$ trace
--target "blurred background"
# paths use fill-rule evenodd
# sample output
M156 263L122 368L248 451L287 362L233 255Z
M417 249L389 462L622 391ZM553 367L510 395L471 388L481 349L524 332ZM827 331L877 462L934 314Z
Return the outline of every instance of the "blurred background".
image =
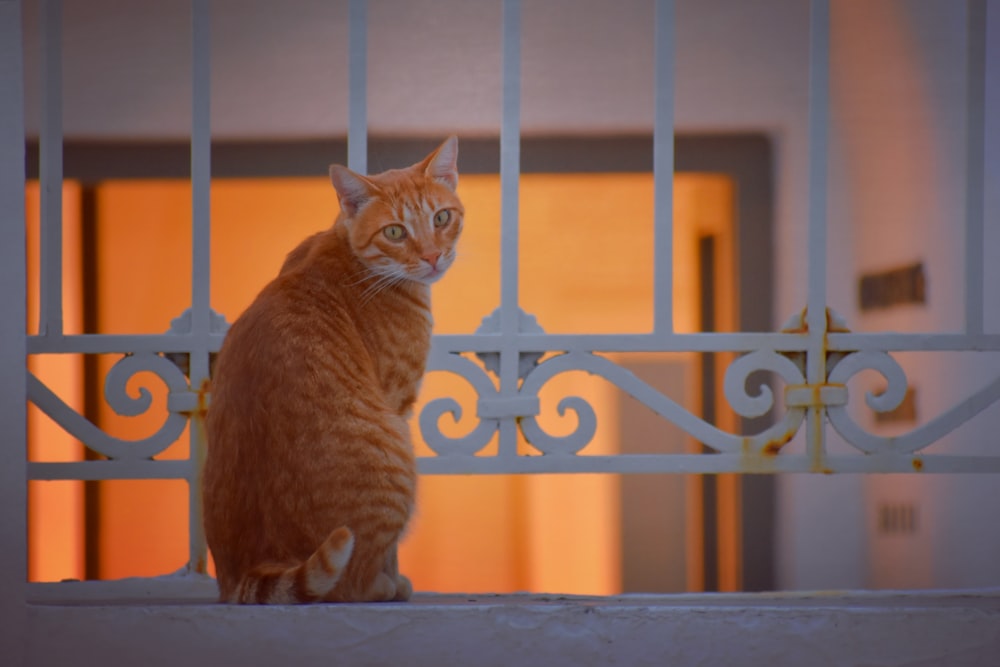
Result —
M989 475L426 476L422 480L418 512L400 557L420 590L590 593L853 588L926 588L1000 585L1000 495ZM877 0L831 3L828 302L856 331L957 332L963 324L967 11L964 3L948 0ZM547 0L523 5L520 305L551 333L643 333L652 329L653 2L649 0ZM773 331L806 302L808 3L797 0L676 0L675 321L678 331ZM64 268L66 333L161 333L190 303L190 16L187 2L93 0L64 5ZM347 2L212 0L212 307L233 322L300 239L331 224L338 206L325 175L329 162L347 162ZM499 301L499 157L501 34L499 0L373 0L368 3L369 171L416 162L448 133L460 135L460 189L468 218L457 264L434 290L436 333L471 333ZM187 494L184 481L31 482L30 488L30 576L34 581L156 575L176 571L187 558ZM585 397L598 412L598 433L584 453L695 452L701 445L600 379L579 372L552 381L542 393L544 424L552 432L573 430L552 407L568 393ZM860 422L880 434L902 433L935 417L998 376L999 355L937 352L896 354L911 383L907 409L883 419L859 409ZM760 428L737 420L716 391L729 355L611 355L673 400L729 431ZM114 435L136 438L154 431L163 415L121 419L100 400L104 375L117 358L45 354L30 360L32 370L70 404ZM38 2L25 2L29 176L36 177L40 95ZM995 454L1000 408L996 404L930 448L934 453ZM29 424L31 461L79 460L85 449L32 407ZM1000 285L1000 201L989 185L986 202L985 285ZM475 392L457 377L433 372L420 400L455 394L474 415ZM37 291L38 185L28 185L29 280ZM895 275L909 298L868 298L863 283ZM988 109L999 109L997 34L990 34ZM1000 301L986 295L986 332L1000 331ZM995 174L1000 136L987 116L987 155ZM185 437L157 458L187 457ZM862 377L859 390L879 389L880 377ZM832 451L851 452L830 430ZM444 432L468 432L469 418Z

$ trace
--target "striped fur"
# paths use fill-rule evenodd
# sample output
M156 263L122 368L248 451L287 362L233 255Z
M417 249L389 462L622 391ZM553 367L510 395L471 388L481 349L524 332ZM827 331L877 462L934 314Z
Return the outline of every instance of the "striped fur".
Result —
M398 600L410 597L411 583L397 571L396 547L414 508L416 469L407 423L425 367L431 337L430 286L452 264L465 213L455 193L457 142L452 137L423 161L409 168L366 177L334 165L330 172L342 209L333 227L307 239L289 254L280 272L231 327L216 361L207 424L209 446L203 479L205 532L215 561L221 600L236 603L285 603Z
M353 536L348 528L342 527L335 530L305 562L286 567L278 565L260 565L246 574L233 591L228 602L247 604L289 604L319 601L330 595L341 576L353 549Z

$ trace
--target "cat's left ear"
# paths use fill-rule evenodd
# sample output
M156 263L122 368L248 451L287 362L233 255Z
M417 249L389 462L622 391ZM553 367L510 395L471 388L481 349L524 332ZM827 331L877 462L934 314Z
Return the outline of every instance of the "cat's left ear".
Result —
M423 168L425 175L444 184L454 191L457 187L458 179L457 157L458 153L458 138L453 135L446 139L443 143L422 162L418 166Z
M376 188L371 181L343 166L335 164L330 166L329 171L330 178L336 190L341 207L344 213L348 218L352 217L374 196Z

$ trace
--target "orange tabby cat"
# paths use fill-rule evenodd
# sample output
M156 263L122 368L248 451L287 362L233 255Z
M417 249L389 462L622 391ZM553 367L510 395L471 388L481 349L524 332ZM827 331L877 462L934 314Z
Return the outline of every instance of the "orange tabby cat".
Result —
M231 327L216 361L207 421L208 453L203 480L206 534L215 562L222 601L238 603L406 600L412 594L409 580L397 572L396 547L414 506L416 470L407 421L423 375L431 337L430 286L452 264L463 221L463 207L457 196L457 139L452 136L422 162L408 168L365 177L336 164L329 170L342 210L332 228L308 238L289 254L280 272Z

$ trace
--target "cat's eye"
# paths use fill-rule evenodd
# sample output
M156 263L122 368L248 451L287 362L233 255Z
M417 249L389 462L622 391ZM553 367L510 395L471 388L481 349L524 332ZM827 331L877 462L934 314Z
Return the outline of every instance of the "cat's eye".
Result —
M401 240L406 237L406 230L402 225L396 224L386 226L383 230L383 233L386 238L390 240L397 241Z
M447 209L444 209L437 212L434 217L434 226L439 228L444 226L448 224L451 220L452 215L451 211Z

